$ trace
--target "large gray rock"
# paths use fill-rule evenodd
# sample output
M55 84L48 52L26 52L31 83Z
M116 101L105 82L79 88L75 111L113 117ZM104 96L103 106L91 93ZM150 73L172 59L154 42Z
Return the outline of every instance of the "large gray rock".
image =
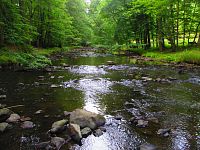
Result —
M17 114L11 114L10 117L5 121L9 123L14 123L19 121L20 120L20 116Z
M5 119L8 119L12 113L13 112L6 108L2 108L4 109L0 109L0 122L3 122L7 120Z
M68 122L68 120L62 119L64 120L57 121L52 124L52 129L49 131L52 133L62 132L65 128L66 130L66 126Z
M80 130L80 126L77 124L69 124L68 128L68 132L70 136L75 142L80 143L82 138L81 131Z
M3 132L11 127L12 126L7 123L3 122L4 123L0 123L0 132Z
M101 115L94 113L81 109L77 109L71 113L70 118L70 122L76 124L77 124L82 128L88 127L93 130L99 127L104 125L106 121L105 118Z

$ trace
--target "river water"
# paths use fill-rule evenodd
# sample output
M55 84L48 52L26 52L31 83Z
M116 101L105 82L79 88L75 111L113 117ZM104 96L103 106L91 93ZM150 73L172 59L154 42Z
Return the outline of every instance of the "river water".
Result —
M66 145L61 149L90 150L133 150L138 148L142 143L148 143L156 145L159 150L196 150L200 148L200 70L196 69L190 70L180 70L179 68L163 66L145 65L135 65L135 60L127 57L107 55L108 54L99 54L92 52L72 52L57 58L54 62L55 67L53 72L42 72L42 71L28 72L0 71L0 95L7 95L6 100L0 100L0 103L8 106L21 105L25 106L11 109L22 116L30 116L36 126L32 129L26 130L19 128L20 124L13 125L13 129L0 134L0 150L29 150L33 149L32 144L48 140L46 133L51 127L52 123L63 118L63 111L72 111L77 108L82 108L104 115L107 120L105 127L108 131L98 138L91 135L87 138L82 140L83 145L81 146L71 143ZM156 117L160 123L153 123L149 122L149 126L145 128L137 128L134 124L129 122L129 119L134 116L141 116L145 118ZM157 134L158 129L164 129L167 128L173 129L169 137L162 137ZM106 61L114 61L117 65L107 65ZM122 116L122 120L117 120L113 117L117 115ZM43 110L42 114L35 115L36 110ZM60 67L63 63L68 64L70 67ZM54 89L50 86L58 86Z

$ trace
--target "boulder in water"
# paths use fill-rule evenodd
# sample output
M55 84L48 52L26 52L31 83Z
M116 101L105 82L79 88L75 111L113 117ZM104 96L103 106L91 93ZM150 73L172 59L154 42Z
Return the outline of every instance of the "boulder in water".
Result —
M20 116L17 114L11 114L10 117L5 121L9 123L14 123L19 121L20 120Z
M104 125L106 121L104 117L98 114L94 113L81 109L77 109L71 113L70 118L70 122L76 124L77 124L82 128L88 127L93 130L99 127Z
M0 99L6 99L8 97L5 95L0 95Z
M64 120L57 121L52 124L52 129L49 131L52 133L62 132L65 128L66 130L66 126L68 122L68 120L62 119Z
M4 122L2 123L0 123L0 132L3 132L10 128L11 128L11 124L10 126L8 123Z
M148 121L142 120L138 120L137 122L137 126L141 128L143 128L147 126L148 126Z
M80 143L81 143L82 135L81 136L80 126L77 124L69 124L68 129L68 131L70 136L75 142Z
M51 140L51 144L55 146L57 150L61 150L60 149L65 143L65 139L58 137L52 137Z
M85 128L81 130L81 135L85 138L91 134L92 132L92 130L88 127Z
M100 137L102 134L103 136L103 134L102 130L98 129L96 130L95 130L93 134L94 134L95 137Z
M2 108L4 109L0 109L0 122L4 122L5 121L9 118L12 113L12 111L6 108Z
M159 129L157 133L157 134L162 136L167 137L170 135L171 129Z
M21 128L26 129L30 129L35 127L34 123L30 121L26 121L21 124Z

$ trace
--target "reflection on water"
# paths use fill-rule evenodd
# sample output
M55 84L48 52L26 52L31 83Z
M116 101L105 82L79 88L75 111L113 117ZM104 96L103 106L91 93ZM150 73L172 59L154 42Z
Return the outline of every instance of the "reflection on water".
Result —
M86 66L75 66L70 69L71 72L79 74L98 74L96 75L106 74L106 70L105 72L103 68L101 68L94 66L90 66L84 65Z
M102 114L106 116L107 120L105 127L107 131L101 137L95 137L92 135L82 141L83 146L74 145L69 149L82 150L136 150L141 143L150 143L156 145L159 150L195 150L200 148L200 119L199 115L200 105L200 83L199 85L200 74L199 70L192 72L187 70L183 73L179 75L178 70L167 67L132 65L130 58L91 53L74 53L65 58L54 63L57 64L65 63L70 65L69 69L57 72L48 73L38 72L0 72L0 94L6 94L8 99L0 101L0 103L4 103L9 106L18 105L25 105L25 107L12 109L22 115L26 115L31 117L36 125L36 128L32 130L21 130L18 126L6 133L0 135L0 149L9 150L23 149L22 150L32 149L30 145L26 144L22 147L20 142L21 136L31 137L33 136L41 142L48 139L46 132L54 121L59 120L64 111L71 111L77 108L84 108L90 111ZM155 117L159 120L159 124L149 123L148 128L139 128L129 122L129 119L136 116L146 118L151 117ZM158 130L164 128L171 128L172 132L169 137L161 137L156 134ZM168 77L177 79L169 82L159 82L155 79L168 79ZM40 109L44 110L44 114L37 116L33 113ZM118 65L107 65L106 61L114 61ZM121 115L123 120L117 120L113 118L117 115ZM51 85L63 85L60 87L50 89ZM148 77L153 79L146 81L141 77ZM39 80L38 76L43 76L43 80ZM48 119L43 116L49 115ZM64 147L65 150L69 148Z
M90 79L92 78L86 79L88 78L84 78L82 79L81 79L77 82L69 81L64 83L65 87L72 87L83 92L84 96L84 108L89 111L91 111L96 113L105 112L103 111L107 108L103 108L101 105L100 107L100 96L101 94L105 94L112 91L110 89L113 83L109 81L109 80L101 78L96 78Z

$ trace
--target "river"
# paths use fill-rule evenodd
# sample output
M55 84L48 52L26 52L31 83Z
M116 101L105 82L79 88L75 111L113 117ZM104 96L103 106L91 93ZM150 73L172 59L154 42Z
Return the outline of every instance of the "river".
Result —
M35 71L27 72L0 71L0 95L7 95L6 99L0 101L1 104L5 104L8 106L23 105L25 106L11 109L22 116L30 116L36 126L32 129L25 130L20 128L19 125L14 125L12 129L4 133L0 134L0 150L29 150L33 149L32 144L49 139L46 133L51 127L51 123L63 118L63 111L72 111L77 108L81 108L104 115L107 120L105 127L107 130L102 136L98 137L91 135L87 138L82 140L83 145L81 146L71 143L66 144L62 150L70 149L81 150L133 150L138 148L138 146L144 143L148 143L156 145L159 150L193 150L200 149L200 70L196 69L185 70L181 70L177 67L152 65L137 65L133 59L123 56L114 56L106 54L101 54L93 52L75 52L75 51L59 57L54 61L54 71L50 72ZM158 119L158 123L149 123L148 127L144 128L139 128L134 124L129 122L129 119L134 116L141 116L147 118L154 117ZM157 135L157 130L168 128L173 129L168 138ZM108 65L106 61L113 61L117 65ZM40 115L33 114L39 110L44 110ZM121 120L114 119L116 115L122 116ZM70 66L59 67L64 63ZM22 137L27 140L22 141Z

